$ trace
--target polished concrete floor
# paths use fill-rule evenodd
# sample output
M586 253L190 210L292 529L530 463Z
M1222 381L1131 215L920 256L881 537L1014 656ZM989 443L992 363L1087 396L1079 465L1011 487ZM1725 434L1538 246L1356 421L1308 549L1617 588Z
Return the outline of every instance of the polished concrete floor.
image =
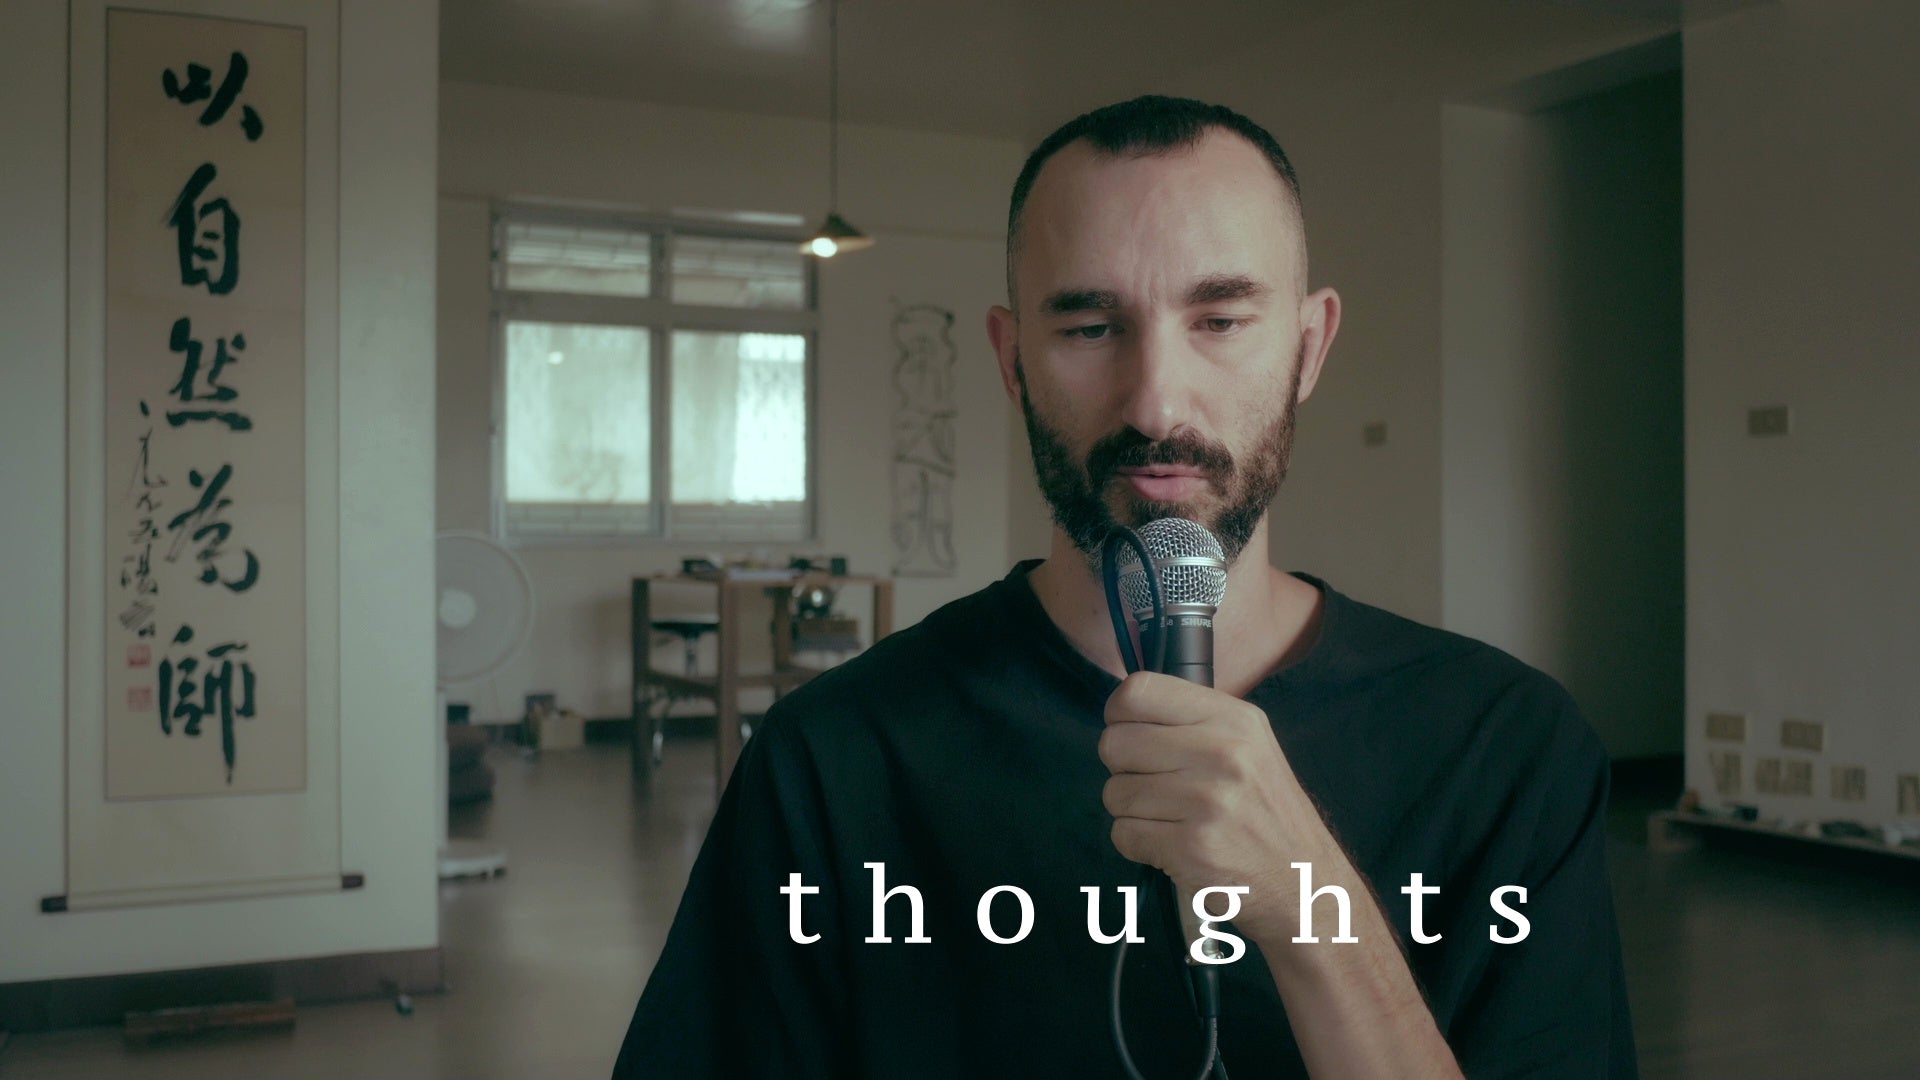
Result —
M449 994L419 999L409 1018L384 1001L302 1008L293 1033L184 1042L128 1052L114 1027L16 1036L0 1052L0 1077L256 1080L260 1078L604 1078L714 807L710 741L672 739L655 789L637 800L622 745L600 745L528 759L502 747L492 758L501 777L494 803L455 816L455 835L482 837L507 849L511 868L504 878L442 886L443 924ZM1654 855L1645 846L1644 814L1670 800L1670 785L1660 779L1619 789L1611 817L1611 849L1643 1075L1654 1080L1731 1080L1920 1078L1920 875L1870 858L1817 857L1773 848L1713 846L1683 855Z
M0 1080L30 1077L66 1080L337 1080L423 1078L451 1080L605 1080L715 806L711 740L670 740L653 791L642 800L631 779L625 745L590 744L584 751L551 751L533 759L502 745L489 755L499 777L492 802L455 810L449 828L456 837L482 838L507 852L505 876L441 884L442 933L448 994L415 998L413 1015L402 1017L386 1000L300 1008L292 1033L224 1037L126 1050L117 1027L16 1035L0 1053Z

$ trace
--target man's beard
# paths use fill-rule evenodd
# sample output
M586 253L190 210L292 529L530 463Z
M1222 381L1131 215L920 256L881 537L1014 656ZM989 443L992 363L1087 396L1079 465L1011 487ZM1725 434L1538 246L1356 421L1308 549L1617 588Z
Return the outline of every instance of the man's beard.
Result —
M1289 377L1284 407L1241 463L1223 445L1184 427L1171 437L1155 442L1129 427L1100 438L1088 452L1084 463L1076 460L1061 436L1038 417L1029 397L1024 371L1016 353L1015 366L1037 479L1055 521L1080 551L1096 562L1108 533L1120 522L1134 528L1157 518L1182 517L1198 522L1218 536L1229 564L1243 551L1284 481L1290 458L1305 343ZM1118 496L1122 510L1117 519L1106 493L1124 481L1117 470L1152 465L1180 465L1198 468L1223 503L1208 517L1196 503L1161 502L1140 498L1124 486Z

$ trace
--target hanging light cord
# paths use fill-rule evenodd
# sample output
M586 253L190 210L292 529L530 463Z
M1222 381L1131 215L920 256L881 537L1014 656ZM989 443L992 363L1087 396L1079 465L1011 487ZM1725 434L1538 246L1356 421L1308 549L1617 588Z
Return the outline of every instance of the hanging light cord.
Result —
M830 152L829 175L829 213L837 213L837 147L838 57L837 0L829 0L829 74Z

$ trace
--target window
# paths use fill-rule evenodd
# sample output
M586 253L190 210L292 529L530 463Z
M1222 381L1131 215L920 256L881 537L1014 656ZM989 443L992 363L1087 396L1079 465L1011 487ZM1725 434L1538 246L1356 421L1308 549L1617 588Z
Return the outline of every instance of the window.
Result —
M807 539L812 527L811 408L815 320L812 266L790 238L735 234L678 225L511 210L497 219L495 287L501 378L501 428L496 450L496 504L502 533L516 540L655 538L698 541Z

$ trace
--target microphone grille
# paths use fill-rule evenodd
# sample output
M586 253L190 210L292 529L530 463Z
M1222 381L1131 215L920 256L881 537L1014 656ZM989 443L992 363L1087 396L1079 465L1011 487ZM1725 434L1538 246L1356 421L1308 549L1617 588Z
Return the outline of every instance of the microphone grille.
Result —
M1224 596L1226 584L1226 560L1220 541L1205 527L1183 518L1161 518L1147 523L1137 530L1159 572L1166 605L1192 605L1217 608ZM1121 545L1118 557L1121 590L1125 601L1138 618L1152 616L1152 594L1139 562L1130 545ZM1169 566L1172 559L1183 561Z

